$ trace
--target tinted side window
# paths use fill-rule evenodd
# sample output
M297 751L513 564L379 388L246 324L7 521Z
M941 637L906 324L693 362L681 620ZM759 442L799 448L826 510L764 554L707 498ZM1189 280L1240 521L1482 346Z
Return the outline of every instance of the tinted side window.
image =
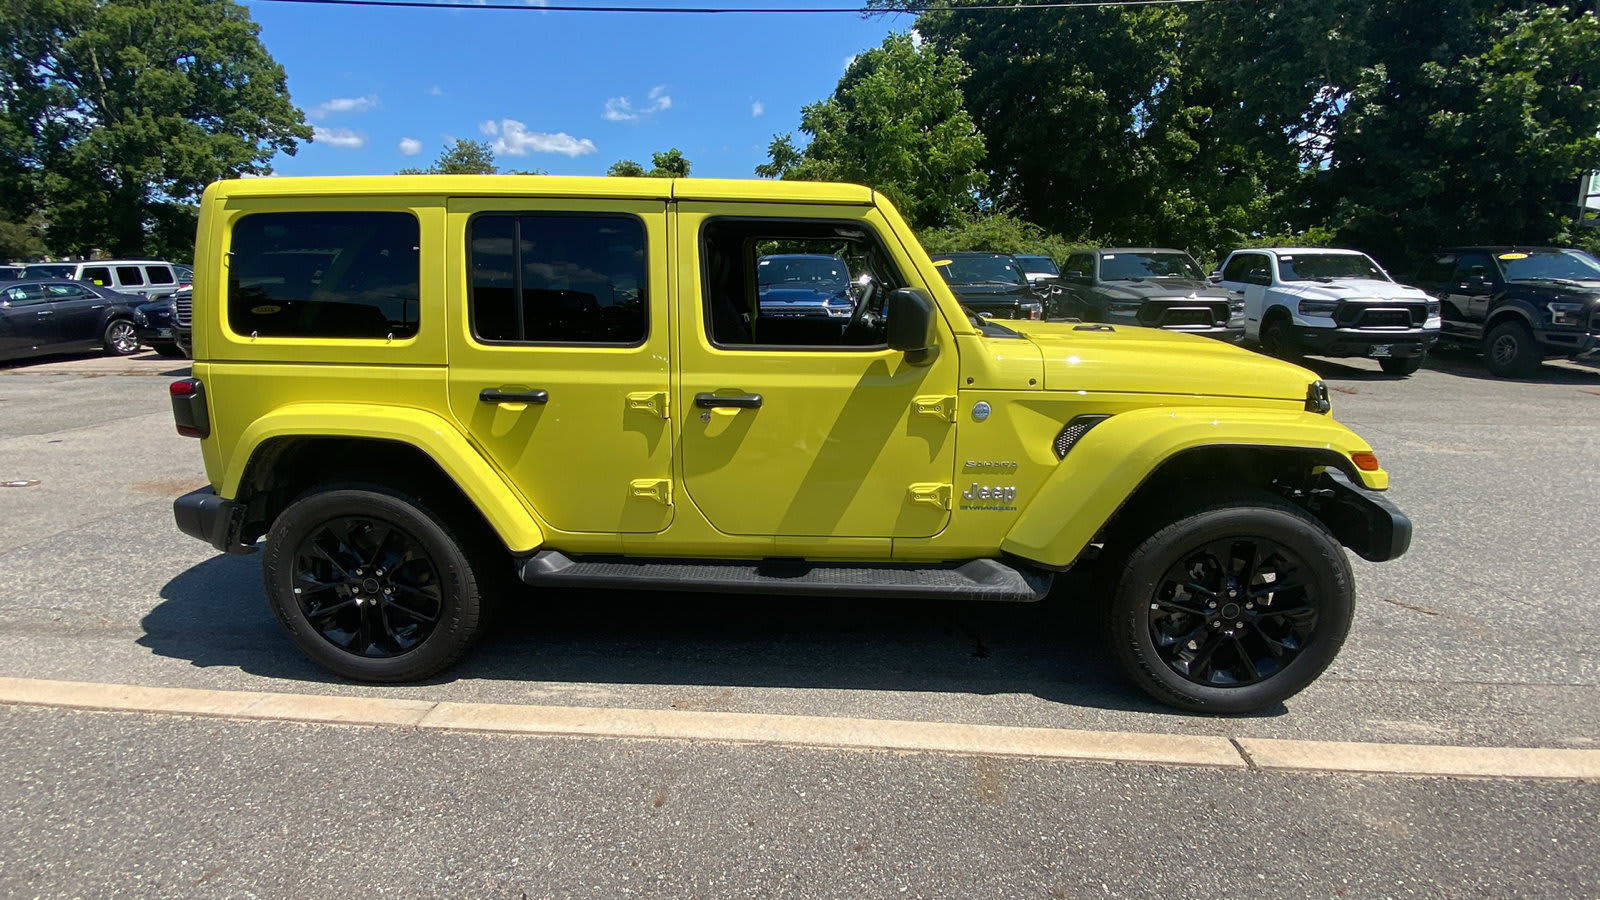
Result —
M83 269L79 277L80 280L103 286L111 286L112 280L110 269L106 267L88 267Z
M227 315L230 327L237 334L286 337L359 338L413 337L417 332L419 311L419 224L413 215L402 212L309 212L301 213L258 213L243 217L234 225L228 267Z
M1460 253L1456 258L1454 280L1459 283L1466 283L1470 276L1480 275L1491 280L1498 280L1498 271L1494 263L1487 253L1477 252Z
M474 336L485 342L638 344L645 339L648 329L646 234L643 223L635 217L495 213L475 215L468 227L471 271L470 317Z
M1260 257L1253 254L1236 254L1227 264L1223 272L1223 280L1233 282L1243 282L1250 269L1260 264Z
M157 285L175 284L172 269L166 266L146 266L145 271L149 283Z
M142 271L139 266L119 266L115 269L120 284L126 286L139 286L145 284Z
M1093 278L1093 257L1087 254L1075 254L1069 257L1066 266L1066 273L1079 275L1089 278Z

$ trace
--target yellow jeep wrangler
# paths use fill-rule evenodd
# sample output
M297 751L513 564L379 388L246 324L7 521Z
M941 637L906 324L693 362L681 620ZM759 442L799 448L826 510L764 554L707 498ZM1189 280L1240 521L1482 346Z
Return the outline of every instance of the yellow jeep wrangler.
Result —
M1093 562L1111 646L1132 678L1159 700L1188 709L1235 713L1272 705L1304 688L1332 662L1352 623L1353 578L1342 544L1368 560L1394 559L1409 546L1411 523L1378 495L1388 481L1367 443L1330 417L1327 390L1309 371L1213 341L1154 329L1071 322L997 322L967 316L906 224L882 195L862 186L817 183L507 176L399 176L220 181L203 195L196 256L193 375L170 388L179 432L200 438L210 486L175 501L177 527L225 552L252 552L263 537L265 593L291 639L316 662L345 677L383 683L426 678L455 662L471 644L502 575L533 585L929 599L1041 600L1061 572ZM762 267L778 256L823 258L827 265ZM826 302L787 302L812 290ZM765 271L793 272L780 286Z

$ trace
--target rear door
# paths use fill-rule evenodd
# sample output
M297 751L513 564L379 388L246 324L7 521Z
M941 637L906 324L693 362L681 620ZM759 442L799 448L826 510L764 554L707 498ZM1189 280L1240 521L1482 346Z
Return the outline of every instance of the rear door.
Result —
M1264 310L1267 287L1271 280L1271 264L1266 254L1240 252L1233 255L1225 264L1219 285L1245 301L1246 336L1251 339L1258 340Z
M451 322L449 342L449 403L453 415L490 459L503 470L550 527L574 534L654 533L665 529L673 519L672 436L669 371L671 324L668 299L666 199L567 200L543 198L460 198L449 201L447 239L462 250L448 253L452 291L465 296L465 315Z

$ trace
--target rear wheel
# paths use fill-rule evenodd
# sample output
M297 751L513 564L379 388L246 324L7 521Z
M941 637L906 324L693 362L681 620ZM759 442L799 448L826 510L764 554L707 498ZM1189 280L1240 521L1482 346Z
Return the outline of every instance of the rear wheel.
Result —
M1320 524L1298 508L1267 492L1243 492L1207 503L1193 504L1113 561L1116 583L1109 612L1109 635L1116 655L1133 681L1158 700L1181 709L1227 714L1246 713L1274 705L1304 689L1328 667L1346 638L1354 614L1353 578L1342 547Z
M127 319L114 319L106 325L102 341L106 353L115 356L128 356L138 351L140 344L133 322Z
M1492 373L1501 377L1527 377L1538 370L1543 360L1542 354L1528 327L1516 320L1508 320L1492 328L1484 340L1485 363Z
M1267 323L1261 330L1260 341L1264 352L1274 357L1289 361L1298 361L1302 355L1293 336L1289 322L1280 318Z
M479 628L482 608L477 571L448 523L418 501L377 485L315 490L295 501L279 515L266 539L263 570L269 604L291 638L313 661L342 676L363 681L400 682L427 678L452 664L468 649Z
M1415 357L1393 358L1385 358L1379 360L1382 371L1387 374L1398 376L1408 376L1419 370L1424 360L1424 356L1420 355Z

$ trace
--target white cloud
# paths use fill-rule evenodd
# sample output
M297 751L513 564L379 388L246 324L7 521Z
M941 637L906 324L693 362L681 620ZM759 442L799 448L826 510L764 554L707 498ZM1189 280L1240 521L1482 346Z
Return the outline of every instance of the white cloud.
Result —
M484 123L483 130L485 134L500 134L491 147L496 153L523 157L531 153L551 153L575 157L597 152L597 147L591 140L575 138L564 132L552 134L527 130L523 122L504 118L497 125L492 122ZM489 130L490 125L494 127L494 131Z
M494 136L498 134L498 126L496 122L492 120L488 120L481 123L479 127L480 133L486 136Z
M629 97L614 97L606 100L603 115L604 120L616 122L637 121L642 118L672 108L672 97L666 93L666 85L657 85L648 92L645 105L636 109Z
M366 134L349 129L339 128L327 128L320 126L314 126L314 143L323 143L335 147L345 149L355 149L363 147L367 144L368 138Z
M403 137L400 141L398 147L400 154L407 156L413 156L419 154L422 148L422 143L418 140L408 137Z
M433 85L426 91L427 95L436 97L443 96L444 93L441 87L437 85Z
M373 94L367 96L348 98L334 98L317 105L307 115L313 119L320 119L335 114L364 112L379 107L379 98Z
M763 115L765 110L764 104L760 101L756 101L752 103L751 110L752 117L759 117Z

